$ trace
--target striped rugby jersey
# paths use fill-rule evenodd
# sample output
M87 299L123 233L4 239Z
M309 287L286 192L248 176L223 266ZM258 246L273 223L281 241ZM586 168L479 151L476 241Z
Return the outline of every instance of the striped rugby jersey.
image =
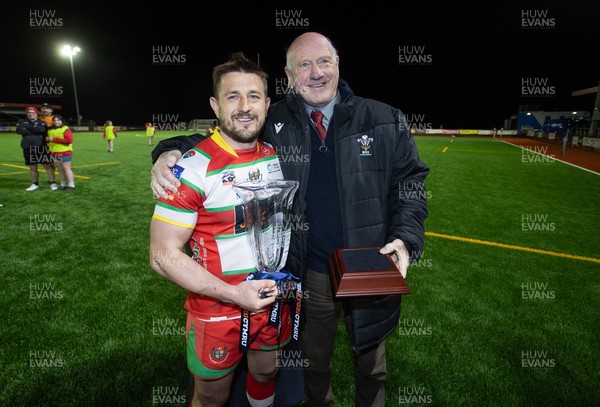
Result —
M181 227L194 229L188 244L194 260L214 275L230 284L237 285L250 273L256 271L244 224L241 203L234 190L233 184L251 180L283 179L278 157L272 147L259 140L255 148L243 150L233 150L225 141L219 133L215 132L211 137L203 141L184 154L172 170L182 183L177 194L169 193L168 199L158 199L153 218ZM225 303L210 297L189 292L185 308L196 313L214 316L240 316L240 307L231 303Z

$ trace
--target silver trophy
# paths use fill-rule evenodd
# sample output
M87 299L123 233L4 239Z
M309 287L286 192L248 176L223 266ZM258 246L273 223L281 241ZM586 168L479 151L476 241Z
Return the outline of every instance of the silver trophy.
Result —
M288 293L296 288L294 277L287 273L281 272L287 259L291 235L291 229L290 214L294 195L299 185L299 181L283 180L271 180L267 181L250 181L234 184L234 189L242 204L244 221L249 243L254 256L255 266L258 272L251 278L270 278L277 281L277 296L284 299ZM262 298L271 295L268 293L261 293Z

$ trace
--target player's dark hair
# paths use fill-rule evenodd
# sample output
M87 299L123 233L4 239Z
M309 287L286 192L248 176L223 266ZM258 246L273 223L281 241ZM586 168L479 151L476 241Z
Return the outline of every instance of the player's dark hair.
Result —
M213 80L213 95L218 98L218 92L221 79L225 74L234 72L255 74L262 80L265 91L265 98L268 93L267 83L268 75L258 64L248 58L241 52L231 53L229 60L224 63L214 67L212 76Z

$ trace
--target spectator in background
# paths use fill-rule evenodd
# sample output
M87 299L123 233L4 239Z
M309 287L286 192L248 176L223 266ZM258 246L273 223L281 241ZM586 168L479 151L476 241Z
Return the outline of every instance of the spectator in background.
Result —
M72 131L64 124L62 115L56 115L53 119L53 125L48 131L48 136L46 140L48 143L53 161L56 163L61 181L61 190L71 190L75 188L74 181L74 176L71 168L71 164L73 151L72 145L73 139Z
M216 130L218 130L217 121L215 120L211 122L211 126L206 130L206 136L208 137L212 135L215 131Z
M568 145L569 135L569 129L567 128L562 140L562 147L561 154L563 157L566 153L566 150Z
M49 104L48 103L44 103L41 107L40 109L42 114L38 115L38 119L44 121L49 129L53 124L53 110Z
M146 135L148 138L148 144L149 146L153 145L153 141L155 134L156 131L154 126L153 123L149 122L147 123L146 124Z
M108 152L111 153L113 152L113 140L117 138L117 133L115 129L114 128L112 121L107 121L105 124L103 138L107 140L108 146Z
M40 108L41 114L38 115L38 119L45 122L47 126L47 130L48 129L53 126L53 114L52 116L53 111L52 107L47 103L44 103ZM55 173L56 166L55 165L52 159L50 159L50 163L49 163L52 168L53 173ZM47 137L47 132L46 135Z
M39 188L39 183L38 164L42 164L45 168L51 190L59 189L55 182L55 176L53 167L51 165L50 153L45 141L47 126L45 122L38 119L38 115L39 111L33 106L28 106L25 110L27 118L19 121L16 127L16 132L22 136L21 145L24 154L25 164L29 166L32 183L25 191L32 191Z

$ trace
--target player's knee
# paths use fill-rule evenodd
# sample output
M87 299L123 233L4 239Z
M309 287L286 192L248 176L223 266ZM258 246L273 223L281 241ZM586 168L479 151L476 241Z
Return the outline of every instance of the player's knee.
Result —
M257 371L255 371L251 373L253 378L258 382L267 382L272 381L276 377L278 370L276 366L273 366L269 367L263 367Z
M230 393L224 392L207 392L206 394L202 394L196 391L195 398L200 403L194 403L194 405L205 407L220 407L224 405L227 401Z

